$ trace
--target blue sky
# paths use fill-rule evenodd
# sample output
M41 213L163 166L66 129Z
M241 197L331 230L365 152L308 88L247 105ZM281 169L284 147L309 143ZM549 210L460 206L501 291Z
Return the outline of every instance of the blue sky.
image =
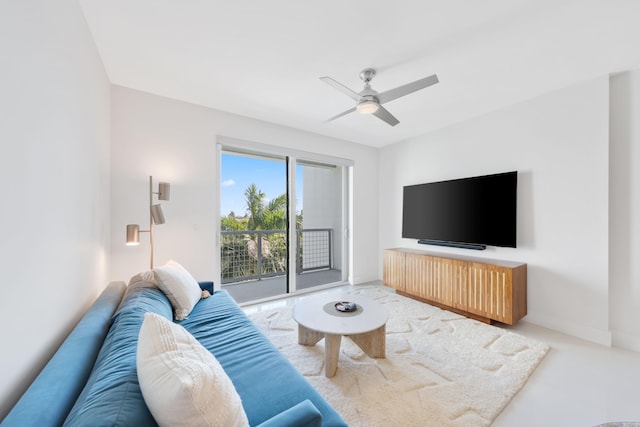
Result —
M244 195L245 190L253 183L266 195L265 203L274 198L286 192L286 164L284 160L262 159L222 153L221 190L221 215L226 216L232 211L238 216L243 216L246 211L246 203ZM302 206L302 188L303 168L299 165L296 169L298 206Z

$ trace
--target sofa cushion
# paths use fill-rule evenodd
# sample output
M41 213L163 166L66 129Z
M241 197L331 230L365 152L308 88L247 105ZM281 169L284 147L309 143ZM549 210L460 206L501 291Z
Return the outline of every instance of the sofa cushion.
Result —
M322 426L347 426L339 415L251 321L226 291L216 291L214 295L199 302L186 320L179 322L187 330L216 357L231 380L242 400L250 425L254 426L260 424L308 399L322 415Z
M141 427L157 425L146 406L139 386L136 369L136 355L138 335L146 312L154 312L168 319L172 318L171 306L165 295L153 285L140 282L129 286L121 304L112 319L112 324L87 382L66 420L64 425L79 426L112 426L133 425Z
M177 427L187 427L201 425L227 427L248 426L248 422L239 397L232 383L214 356L182 327L154 313L146 313L140 332L137 350L137 360L138 378L145 402L158 424Z
M174 261L169 261L166 265L154 268L155 279L158 287L163 291L171 303L173 307L176 320L182 320L187 317L193 308L201 298L201 289L198 283L184 267Z
M291 427L322 427L322 415L314 405L309 400L305 400L290 408L276 415L270 419L260 424L258 427L280 427L284 426Z

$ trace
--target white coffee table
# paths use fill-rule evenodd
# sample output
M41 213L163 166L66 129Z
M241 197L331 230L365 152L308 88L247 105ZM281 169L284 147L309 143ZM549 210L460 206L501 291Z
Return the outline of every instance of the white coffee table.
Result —
M386 307L368 298L340 293L330 293L302 298L292 309L292 318L298 323L298 342L302 345L312 346L322 339L325 338L325 377L332 377L336 374L342 336L348 336L353 341L369 356L375 358L385 358L385 348L386 324L389 314ZM334 304L341 301L352 301L357 304L358 310L348 313L339 312Z

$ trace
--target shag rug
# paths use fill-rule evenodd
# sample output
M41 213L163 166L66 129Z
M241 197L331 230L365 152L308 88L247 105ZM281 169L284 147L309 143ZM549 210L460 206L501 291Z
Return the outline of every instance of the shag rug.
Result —
M386 305L390 313L386 328L386 358L372 359L348 338L343 337L336 375L332 379L324 376L324 339L314 346L305 346L297 344L297 323L291 318L291 306L249 314L251 318L289 360L341 415L350 426L488 426L497 416L524 384L548 351L548 345L494 326L488 325L396 294L378 286L357 286L350 290L338 293L357 302L357 296L362 295Z

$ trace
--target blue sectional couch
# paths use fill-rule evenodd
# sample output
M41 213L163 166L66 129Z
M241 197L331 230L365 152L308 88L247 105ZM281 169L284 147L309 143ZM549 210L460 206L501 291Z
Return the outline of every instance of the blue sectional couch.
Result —
M26 392L3 421L1 426L157 426L144 401L136 375L136 354L138 334L146 312L153 312L173 320L172 307L166 297L157 287L147 284L132 285L127 288L123 282L114 282L107 287ZM233 383L239 395L251 426L347 426L339 415L255 326L225 290L213 292L213 282L201 282L200 286L214 295L199 301L187 319L177 322L187 330L216 357Z

